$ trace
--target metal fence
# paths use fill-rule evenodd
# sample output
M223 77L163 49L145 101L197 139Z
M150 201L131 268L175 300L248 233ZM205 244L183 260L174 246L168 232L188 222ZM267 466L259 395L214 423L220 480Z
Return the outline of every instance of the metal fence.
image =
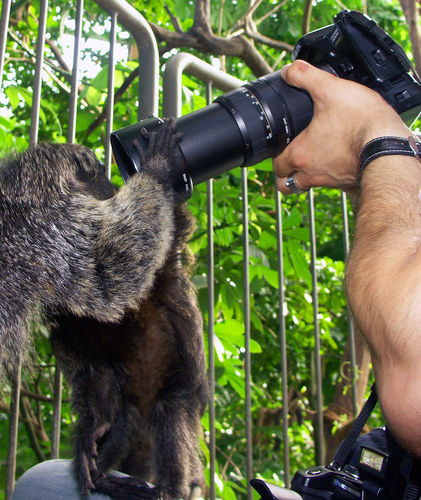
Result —
M111 133L113 120L114 73L117 23L130 32L136 43L139 55L139 119L158 113L159 57L156 41L146 20L124 0L96 0L97 4L107 12L110 18L108 97L106 109L107 137ZM226 91L240 86L242 82L220 71L189 54L179 53L167 62L163 80L163 116L179 116L181 112L181 79L183 72L195 76L206 85L208 102L212 101L212 87ZM252 452L251 378L250 339L249 238L247 169L242 169L241 192L243 203L243 263L246 394L246 429L238 429L247 436L247 470L245 474L249 480L253 475ZM215 426L214 393L215 388L213 339L214 335L214 273L215 263L213 245L213 180L208 182L207 206L208 214L208 312L210 404L210 433L208 440L210 455L210 498L216 498L215 487ZM285 300L282 243L281 199L278 192L276 198L278 249L279 293L279 333L282 369L282 389L283 455L279 460L287 482L290 475L289 459L287 350L285 324L283 309ZM317 393L316 443L318 448L316 455L320 461L323 454L323 411L322 372L320 348L320 334L318 322L318 308L314 203L313 194L311 190L308 195L311 258L310 267L312 278L312 300L314 311L315 366ZM39 30L37 43L30 138L31 145L37 143L43 68L48 0L40 0ZM80 45L83 26L84 0L78 0L75 19L74 48L69 109L67 142L74 142L78 111L78 96ZM17 367L12 397L7 466L6 499L10 496L14 486L20 389L20 367ZM54 423L52 441L52 458L59 456L60 440L60 392L62 383L61 376L57 370L55 385ZM2 75L11 4L11 0L3 0L0 27L0 80ZM349 246L348 237L347 201L343 195L340 201L343 207L343 220L346 252ZM355 367L355 358L352 323L350 326L352 371ZM105 167L110 171L111 151L107 140ZM356 399L354 390L354 408L356 408ZM247 498L252 496L249 488Z

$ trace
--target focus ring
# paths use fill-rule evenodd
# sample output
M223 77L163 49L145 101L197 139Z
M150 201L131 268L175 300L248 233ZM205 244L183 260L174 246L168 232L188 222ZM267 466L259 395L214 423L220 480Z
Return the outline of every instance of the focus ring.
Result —
M243 138L245 149L245 162L243 166L253 165L258 163L267 157L268 149L268 143L266 126L270 125L258 100L250 90L244 87L240 91L236 90L217 98L215 101L223 105L230 113L236 122L239 128Z

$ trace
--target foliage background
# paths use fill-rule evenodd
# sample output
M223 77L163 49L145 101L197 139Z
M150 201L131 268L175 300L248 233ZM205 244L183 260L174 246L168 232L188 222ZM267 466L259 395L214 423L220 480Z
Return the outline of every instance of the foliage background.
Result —
M215 279L216 407L218 496L226 500L244 497L246 463L244 398L243 226L240 187L240 170L236 169L216 180L214 186ZM253 457L255 471L266 479L283 484L281 409L281 375L275 205L274 187L270 161L248 169L249 206L252 372ZM314 331L311 287L307 195L282 200L285 303L283 307L287 333L289 401L290 405L289 426L291 471L314 463ZM399 0L323 0L311 2L299 0L249 2L245 0L211 0L209 26L221 39L230 40L237 29L273 71L291 61L291 54L274 43L259 43L253 35L253 28L270 40L293 46L304 31L331 24L333 15L345 8L367 12L411 54L411 44L406 20ZM321 332L324 404L328 409L336 400L335 386L341 382L342 394L350 384L345 373L343 355L347 338L348 315L342 287L344 252L339 192L320 190L315 194L319 307L318 318ZM25 148L28 144L34 68L34 54L39 13L39 0L17 0L13 5L0 104L0 141L2 152ZM69 66L60 58L68 53L66 35L73 35L74 2L52 0L49 5L45 71L41 107L39 140L66 142L69 95ZM54 364L48 341L48 333L42 325L33 325L37 331L38 357L33 373L23 384L22 417L18 449L18 474L50 454L50 446ZM102 46L87 43L81 55L87 66L95 68L94 73L85 69L80 82L80 108L78 113L76 141L94 149L100 158L104 156L105 122L94 125L106 98L107 52ZM176 17L180 31L194 35L195 17L203 1L169 0L165 5L159 0L137 0L132 3L150 21L158 37L162 68L170 56L179 50L181 43L169 35L177 32ZM199 185L189 204L198 221L198 228L190 245L197 258L194 280L206 323L207 317L207 284L206 185ZM244 80L253 79L255 66L239 54L221 54L193 44L194 37L185 39L182 48ZM92 0L86 0L83 40L94 39L100 44L109 36L101 27L109 19ZM136 121L137 80L116 103L114 129ZM123 85L137 66L135 50L126 32L120 29L118 40L127 50L128 58L120 60L116 67L116 87ZM8 402L7 391L0 405L0 491L4 484L7 448ZM204 89L195 79L184 76L184 113L205 105ZM75 418L68 404L69 395L65 386L62 419L62 457L72 457L71 425ZM350 418L345 408L337 412L329 432ZM203 420L205 430L203 448L207 457L208 415ZM118 171L113 167L113 182L121 183ZM246 22L252 18L251 33Z

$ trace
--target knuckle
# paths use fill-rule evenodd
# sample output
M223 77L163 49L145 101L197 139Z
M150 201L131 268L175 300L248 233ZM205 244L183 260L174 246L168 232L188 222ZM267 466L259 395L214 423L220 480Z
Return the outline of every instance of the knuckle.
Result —
M303 60L296 60L289 66L287 71L288 79L291 83L298 83L302 81L311 66Z
M307 164L307 153L305 149L306 148L296 147L291 147L289 154L289 161L292 166L297 170L303 167Z

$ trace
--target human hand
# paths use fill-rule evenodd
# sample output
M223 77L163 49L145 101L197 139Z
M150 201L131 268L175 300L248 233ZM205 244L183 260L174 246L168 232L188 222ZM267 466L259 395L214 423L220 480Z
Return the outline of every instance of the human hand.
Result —
M298 60L282 69L282 77L288 84L307 90L311 95L314 106L314 115L310 125L293 140L282 153L273 160L274 171L277 176L277 187L284 194L292 193L285 183L287 177L293 174L298 188L305 189L318 186L337 188L350 192L357 186L358 176L359 153L364 145L373 138L389 135L408 137L410 132L399 116L387 102L376 92L362 85L338 77L314 67L302 60Z

